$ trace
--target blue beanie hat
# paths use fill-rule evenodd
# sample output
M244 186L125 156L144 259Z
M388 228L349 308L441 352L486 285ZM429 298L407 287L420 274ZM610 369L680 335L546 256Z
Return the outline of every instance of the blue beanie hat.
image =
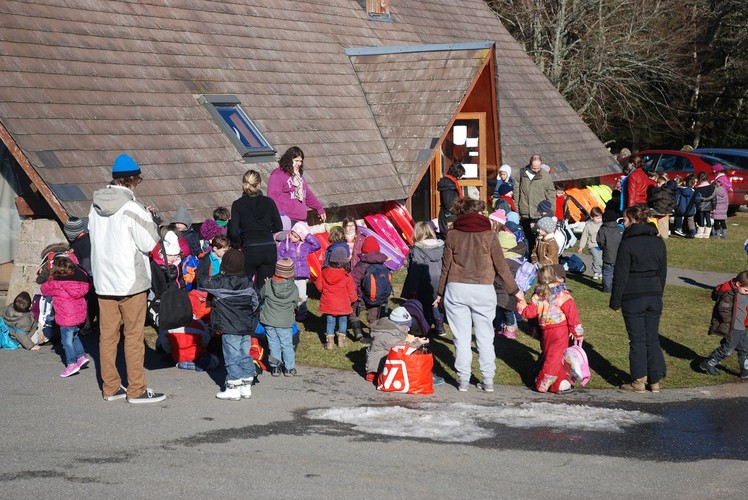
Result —
M537 210L538 208L538 212L542 215L552 215L553 207L550 201L548 200L542 200L538 205Z
M141 170L137 163L128 155L126 153L122 153L115 160L112 170L112 178L115 179L141 175Z

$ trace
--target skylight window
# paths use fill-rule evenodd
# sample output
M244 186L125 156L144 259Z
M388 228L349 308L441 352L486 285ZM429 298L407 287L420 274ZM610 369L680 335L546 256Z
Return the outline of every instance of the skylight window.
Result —
M275 152L249 115L242 109L240 100L236 96L226 95L201 96L200 101L210 113L216 123L226 135L242 156L247 157L273 155Z

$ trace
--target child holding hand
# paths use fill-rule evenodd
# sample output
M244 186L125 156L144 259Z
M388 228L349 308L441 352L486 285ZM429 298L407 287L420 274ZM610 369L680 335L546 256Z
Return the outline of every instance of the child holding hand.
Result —
M564 350L569 346L569 335L576 339L582 339L584 335L576 304L564 282L565 274L562 265L542 266L538 271L538 285L529 303L518 301L518 310L525 319L538 318L543 337L542 344L544 363L536 379L536 389L540 392L567 393L574 390L562 363Z

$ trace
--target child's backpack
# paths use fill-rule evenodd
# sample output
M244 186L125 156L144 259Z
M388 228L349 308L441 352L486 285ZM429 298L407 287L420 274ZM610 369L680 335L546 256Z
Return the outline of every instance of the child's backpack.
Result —
M582 340L575 340L573 345L564 350L562 363L573 385L576 381L580 381L581 386L585 386L591 378L591 375L587 356L582 346Z
M575 254L572 254L568 256L559 256L559 263L563 265L566 271L571 273L580 274L584 273L586 269L586 266L580 257Z
M515 274L515 280L519 289L523 292L525 292L532 288L537 278L537 268L530 262L523 258L512 258L510 259L520 264Z
M187 290L183 288L168 288L162 295L160 301L158 319L158 328L168 330L189 326L193 319L193 314L192 305Z
M364 303L368 306L375 306L382 305L387 303L392 292L391 277L390 270L382 264L375 263L369 265L366 270L361 284L362 296Z
M411 334L417 337L423 337L427 336L430 329L429 324L425 316L422 303L416 299L409 299L402 305L411 315L414 321L411 327Z
M6 324L4 320L0 317L0 348L8 350L18 349L20 345L19 343L10 337L10 333L9 328Z
M182 264L182 274L183 278L187 291L190 291L196 288L196 271L200 261L198 257L194 255L189 255L183 259Z

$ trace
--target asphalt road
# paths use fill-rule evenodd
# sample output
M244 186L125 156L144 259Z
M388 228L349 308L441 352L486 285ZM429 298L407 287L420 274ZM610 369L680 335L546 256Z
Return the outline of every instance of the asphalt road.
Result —
M748 481L748 383L638 395L611 390L579 391L562 398L534 393L523 387L498 387L493 395L474 390L460 394L453 386L439 386L431 397L381 394L353 372L300 367L300 378L262 376L249 401L225 402L214 399L218 387L209 374L162 368L149 357L149 385L170 395L164 403L134 406L123 401L105 402L101 399L95 365L68 379L58 378L63 364L48 347L41 352L0 351L0 414L2 425L0 464L0 497L12 499L37 498L436 498L459 497L494 498L650 498L663 495L675 498L736 498L744 496ZM559 429L547 426L511 427L491 420L491 414L531 403L552 414L573 408L590 413L602 408L655 415L658 421L609 430ZM312 409L402 406L422 412L423 403L431 403L417 424L425 437L390 436L358 430L354 425L309 417ZM476 425L487 437L468 442L447 442L428 433L438 426L428 412L445 408L458 409L438 425L456 434L467 425L460 415L477 409L490 416Z

